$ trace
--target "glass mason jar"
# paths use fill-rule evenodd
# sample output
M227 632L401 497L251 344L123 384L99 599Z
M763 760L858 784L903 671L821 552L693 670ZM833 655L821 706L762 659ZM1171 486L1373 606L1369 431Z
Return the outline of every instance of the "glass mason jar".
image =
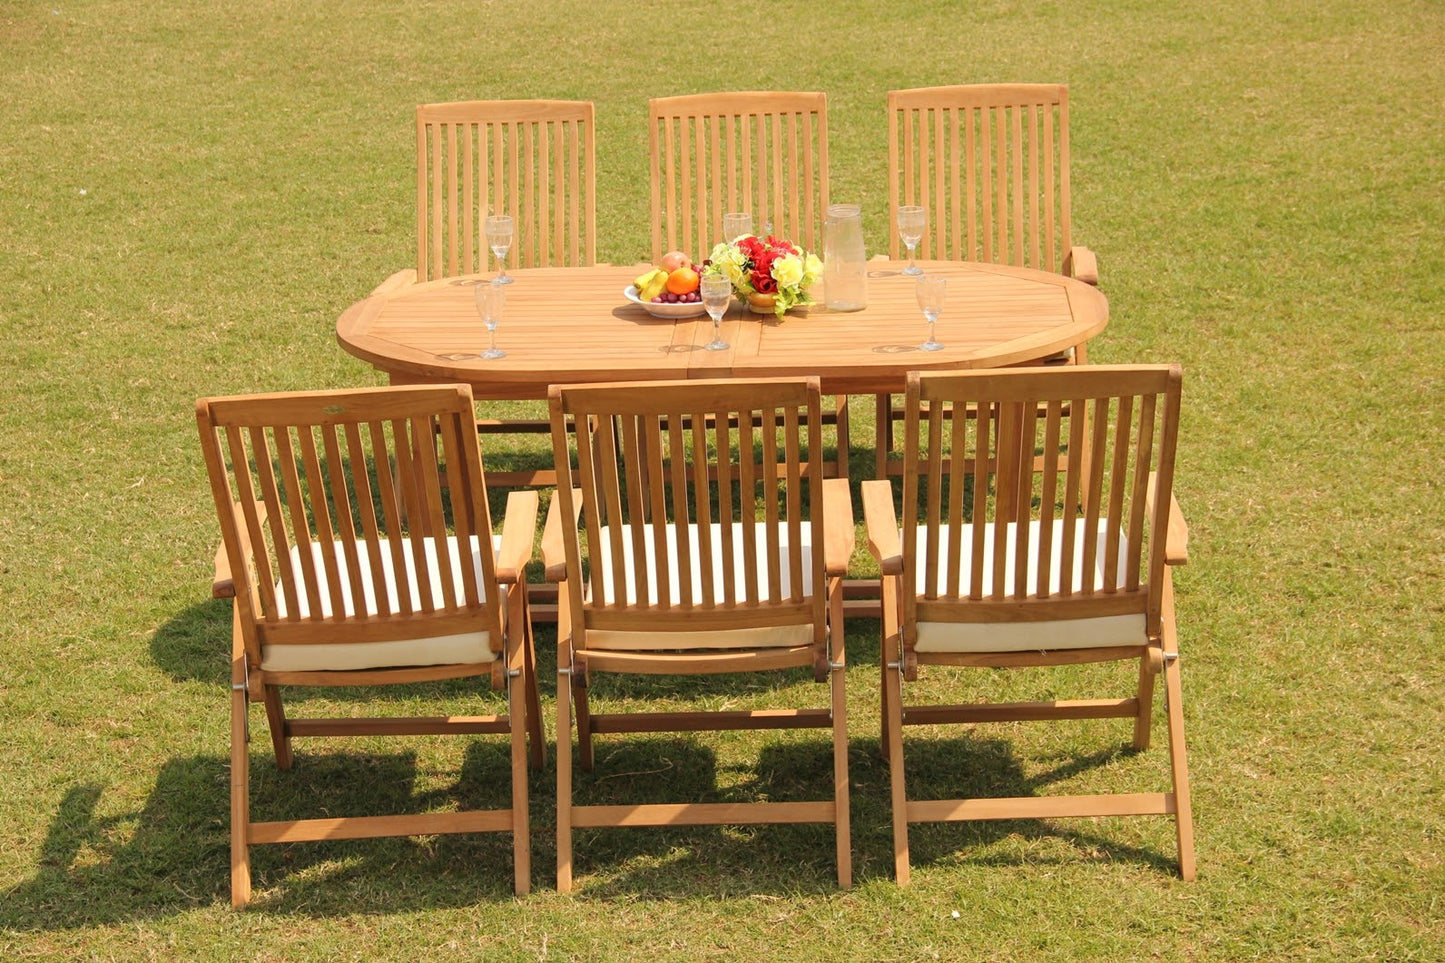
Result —
M867 257L865 249L860 204L834 204L827 208L824 226L824 263L823 272L825 303L830 310L853 311L864 309L867 303Z

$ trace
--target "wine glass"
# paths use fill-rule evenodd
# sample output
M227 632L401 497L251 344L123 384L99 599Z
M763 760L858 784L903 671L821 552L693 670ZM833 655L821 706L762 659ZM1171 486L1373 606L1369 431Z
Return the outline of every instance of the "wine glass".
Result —
M503 358L507 354L496 347L496 330L502 314L506 298L506 290L500 278L489 281L482 281L474 285L474 297L481 319L489 334L489 347L478 356L482 359L489 360Z
M944 305L946 288L946 277L926 274L919 277L916 284L917 301L929 325L928 339L917 347L923 351L938 351L946 346L935 340L934 331L936 322L941 314Z
M494 256L498 259L499 273L494 282L500 284L511 284L514 279L506 274L505 259L513 240L514 223L511 215L491 215L486 218L485 227L486 241Z
M730 244L740 236L753 235L752 216L749 212L732 212L723 214L723 241Z
M704 347L708 350L724 350L730 346L720 338L720 322L728 307L732 296L732 284L725 276L703 277L701 284L701 292L702 302L713 323L713 339Z
M896 223L902 240L907 249L909 257L909 265L900 272L908 276L920 276L924 272L914 263L914 252L921 239L927 224L927 212L925 207L914 205L905 205L898 208L896 214Z

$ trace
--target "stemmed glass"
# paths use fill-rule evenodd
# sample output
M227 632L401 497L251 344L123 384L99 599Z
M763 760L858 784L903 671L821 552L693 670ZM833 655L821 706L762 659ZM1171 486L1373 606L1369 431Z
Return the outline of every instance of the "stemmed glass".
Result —
M474 285L474 297L481 319L489 334L489 347L479 357L485 360L504 358L507 354L496 347L496 330L502 315L507 293L499 278L491 281L482 281Z
M747 212L731 212L723 214L723 241L730 244L740 236L753 235L752 216Z
M720 338L720 323L729 305L732 294L732 283L725 277L704 277L701 282L701 292L702 302L713 323L713 339L704 347L708 350L725 350L730 346Z
M944 305L946 289L946 277L933 275L923 275L918 278L916 291L918 303L929 325L928 339L917 347L923 351L936 351L946 347L935 339L934 334L936 322L941 314Z
M498 259L499 273L494 282L500 284L510 284L515 280L506 274L505 259L513 240L514 223L511 215L491 215L486 218L485 227L486 241L493 255Z
M909 255L909 265L900 272L908 276L920 276L924 272L914 263L914 252L921 239L927 224L927 212L925 207L913 205L907 205L897 208L896 221L901 239L906 247Z

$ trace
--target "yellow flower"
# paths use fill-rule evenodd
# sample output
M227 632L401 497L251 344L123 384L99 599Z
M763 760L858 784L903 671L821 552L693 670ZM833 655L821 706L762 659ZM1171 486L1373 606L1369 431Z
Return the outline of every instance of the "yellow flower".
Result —
M796 255L787 255L774 261L771 272L773 277L778 283L780 287L795 287L802 281L804 274L804 264L802 259Z

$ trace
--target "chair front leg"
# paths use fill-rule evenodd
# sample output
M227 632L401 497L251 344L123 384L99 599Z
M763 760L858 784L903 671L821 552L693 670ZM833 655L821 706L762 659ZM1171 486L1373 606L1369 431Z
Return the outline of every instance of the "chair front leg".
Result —
M251 899L251 870L249 844L249 745L247 674L242 644L239 633L234 643L230 711L230 801L231 897L234 908L244 908Z
M903 716L902 712L903 652L898 600L900 578L884 577L882 593L884 630L882 646L882 743L889 766L890 792L893 829L895 877L899 886L907 885L910 879L910 864L906 792L902 738Z
M1161 638L1164 656L1165 691L1173 794L1175 805L1176 830L1181 878L1187 881L1194 881L1196 873L1192 820L1192 806L1185 746L1182 694L1171 572L1166 566L1163 577L1162 620Z
M1140 658L1138 683L1136 692L1137 710L1134 728L1133 745L1136 750L1142 751L1147 749L1151 743L1152 720L1152 701L1154 693L1157 670L1150 652Z
M850 791L848 769L848 740L846 710L846 662L843 620L843 578L831 578L829 582L830 623L829 628L829 676L834 764L835 834L838 884L843 889L850 888L852 884Z

